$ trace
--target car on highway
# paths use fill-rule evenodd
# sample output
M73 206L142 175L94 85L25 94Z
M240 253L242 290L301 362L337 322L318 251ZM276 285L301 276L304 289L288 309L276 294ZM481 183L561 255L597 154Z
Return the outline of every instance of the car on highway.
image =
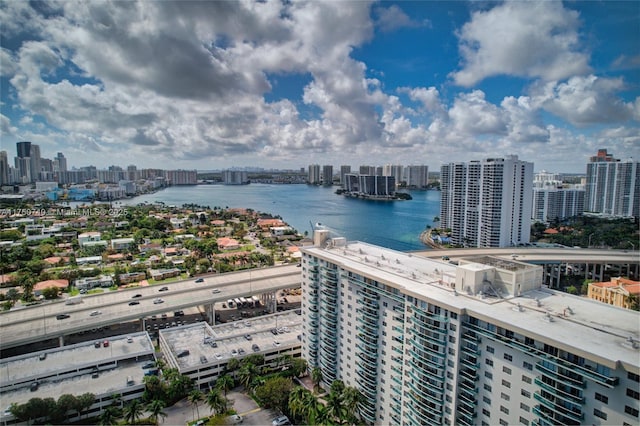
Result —
M221 291L221 290L217 288L213 288L215 289L212 289L212 293L215 294L220 293Z
M164 300L160 298L158 298L154 300L153 303L156 304L160 304L164 303Z
M59 320L61 320L65 319L70 318L70 315L68 314L58 314L57 316L56 314L56 319Z
M167 291L170 289L166 286L162 287L157 291L162 292Z
M141 298L143 296L140 294L136 294L132 296L131 299Z
M98 310L95 310L90 313L90 316L96 316L101 315L102 312Z
M194 281L197 283L203 283L204 281L204 279L203 278L199 278Z
M141 303L138 301L132 301L127 304L130 306L138 305Z

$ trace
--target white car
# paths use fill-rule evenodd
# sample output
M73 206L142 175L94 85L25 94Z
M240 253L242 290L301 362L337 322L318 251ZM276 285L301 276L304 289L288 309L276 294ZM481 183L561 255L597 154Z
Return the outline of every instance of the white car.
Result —
M95 310L90 313L90 316L96 316L101 315L102 312L98 310Z
M164 303L164 300L160 298L158 298L154 300L153 303L156 304L160 304Z
M213 288L215 289L212 289L212 293L215 294L220 293L221 291L221 290L217 288Z

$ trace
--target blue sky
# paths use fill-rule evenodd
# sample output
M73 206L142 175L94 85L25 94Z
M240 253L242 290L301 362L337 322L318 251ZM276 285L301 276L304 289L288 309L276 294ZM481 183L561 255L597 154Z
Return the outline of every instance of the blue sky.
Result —
M0 1L0 95L0 145L13 158L17 141L26 140L39 144L44 158L63 151L71 167L136 164L140 167L216 169L247 166L300 168L312 163L340 165L426 164L435 171L445 162L474 160L512 154L535 164L535 170L583 174L588 157L605 147L617 158L640 158L640 3L632 1L574 2L533 1L495 2L419 1L411 2L319 1L153 2L34 2Z

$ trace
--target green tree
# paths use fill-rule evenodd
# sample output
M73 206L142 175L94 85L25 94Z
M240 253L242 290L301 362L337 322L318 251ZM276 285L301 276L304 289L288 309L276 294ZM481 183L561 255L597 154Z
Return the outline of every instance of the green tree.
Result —
M51 286L46 288L42 290L42 295L48 300L52 300L58 298L60 292L59 288L55 286Z
M69 394L63 394L58 398L57 403L57 408L60 413L60 415L65 416L56 423L61 423L66 417L66 413L71 410L75 410L78 405L76 396Z
M347 419L350 424L358 423L357 419L359 418L360 414L360 408L364 398L360 391L356 388L348 386L343 390L342 394L344 405L347 411Z
M227 374L223 374L222 376L219 376L216 382L216 387L224 392L224 396L226 397L228 391L232 389L235 385L235 380L231 376Z
M219 389L214 388L209 391L206 396L206 402L212 411L217 414L226 412L227 405L227 401L225 397L221 394Z
M82 412L89 409L95 401L95 395L88 392L80 395L76 398L76 404L74 408L78 411L81 419L82 417Z
M146 410L151 413L150 418L157 426L158 422L158 418L160 417L163 419L167 417L167 414L162 410L166 407L164 401L156 399L152 401L146 406Z
M138 399L134 399L125 404L123 412L125 421L130 424L135 423L142 416L143 412L143 407Z
M577 295L578 294L578 290L575 286L571 285L571 286L566 287L566 292L573 295Z
M111 406L107 406L103 411L100 416L99 420L99 424L103 426L107 426L116 425L120 416L120 413L117 407Z
M199 409L198 404L203 400L204 396L202 392L198 389L194 389L189 393L188 398L189 403L192 405L192 415L193 413L193 408L197 409L198 418L200 418L199 413Z
M321 383L323 378L321 369L318 367L314 367L311 373L311 376L312 382L314 386L314 391L318 391L320 384Z
M307 369L307 361L301 358L293 358L291 362L291 369L294 377L299 377L305 373Z
M284 412L287 409L290 391L293 389L293 384L290 378L286 378L277 376L265 380L265 384L255 389L255 396L263 403L266 408L274 408Z

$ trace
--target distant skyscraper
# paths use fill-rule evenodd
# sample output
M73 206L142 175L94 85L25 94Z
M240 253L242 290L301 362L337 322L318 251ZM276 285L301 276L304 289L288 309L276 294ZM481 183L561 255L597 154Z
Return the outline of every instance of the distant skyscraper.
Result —
M376 168L375 166L371 166L361 165L359 168L359 174L364 175L375 175L376 173Z
M327 186L331 186L333 183L333 166L331 165L323 165L322 174L322 181L323 185Z
M56 157L54 160L54 168L56 167L55 164L57 164L57 170L54 171L64 172L67 171L67 161L62 152L58 152Z
M589 212L618 217L639 217L640 213L640 162L631 160L620 161L607 154L606 150L599 150L598 155L591 158L587 166L585 205L585 212Z
M318 185L321 183L320 166L319 164L313 164L308 166L308 183L314 185Z
M40 149L39 145L31 144L31 155L30 159L31 177L31 182L36 181L40 179L40 172L42 171L41 156Z
M563 184L560 174L542 171L535 174L533 186L532 219L540 222L549 223L554 220L561 220L575 216L582 215L584 210L584 202L585 194L584 185L574 185L570 186Z
M0 185L7 185L10 183L9 176L10 178L9 170L8 155L6 151L0 151Z
M345 175L351 173L351 166L349 165L341 165L340 168L340 183L344 189L345 181Z
M30 158L31 156L31 142L27 141L22 141L24 142L17 142L16 147L17 145L17 157L20 158Z
M420 188L426 188L428 184L428 166L424 165L411 165L406 167L406 178L407 186L411 187Z
M441 227L452 229L451 243L471 247L506 247L529 242L530 234L532 199L533 163L518 160L518 156L508 156L504 158L493 158L465 163L450 163L441 167L441 204L440 211Z

